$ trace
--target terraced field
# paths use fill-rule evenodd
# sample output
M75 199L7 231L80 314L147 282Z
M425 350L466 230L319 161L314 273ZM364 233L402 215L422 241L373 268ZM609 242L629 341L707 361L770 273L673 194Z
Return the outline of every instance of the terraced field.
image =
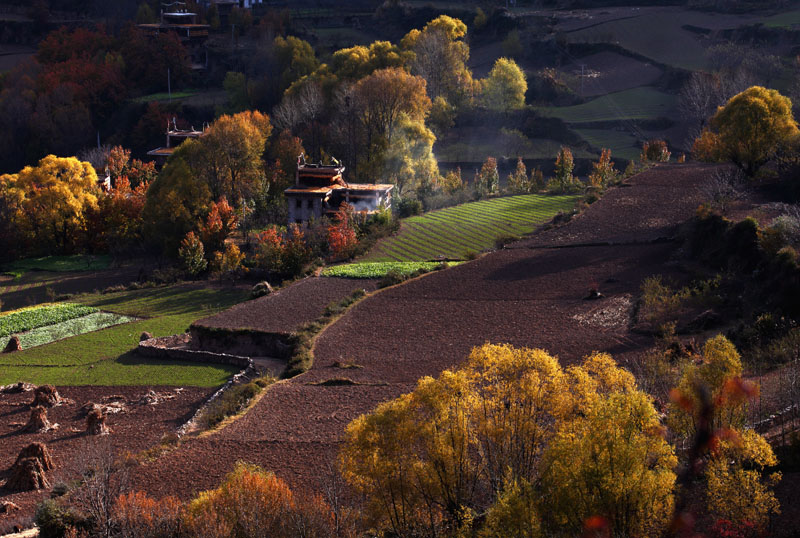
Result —
M639 139L626 131L622 131L609 129L574 129L574 131L590 144L596 148L607 148L611 150L612 154L612 158L617 157L632 160L638 159L641 151L637 146Z
M538 109L543 115L557 117L568 123L586 123L611 121L652 119L670 115L676 104L677 98L673 95L667 94L651 87L639 87L634 89L608 94L588 102L577 105L564 107L542 107Z
M470 254L494 247L497 237L527 234L559 212L570 210L575 204L579 197L574 195L551 196L534 194L498 198L464 204L405 219L398 234L380 242L363 261L420 261L440 258L453 259L464 259Z

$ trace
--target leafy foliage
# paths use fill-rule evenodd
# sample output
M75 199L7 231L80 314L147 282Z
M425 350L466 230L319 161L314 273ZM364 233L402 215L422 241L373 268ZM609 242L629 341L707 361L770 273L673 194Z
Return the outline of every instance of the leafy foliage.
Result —
M513 110L523 108L527 86L525 74L513 60L506 58L498 58L495 63L487 78L482 81L483 98L487 108L508 114Z
M47 304L6 313L0 314L0 336L5 336L81 317L100 311L96 308L72 303L59 303L55 304Z
M190 231L182 241L178 251L178 256L184 268L189 275L196 276L207 268L207 262L205 259L205 254L204 245L193 231Z
M601 514L609 520L613 532L624 534L663 529L670 516L676 457L662 435L657 414L649 397L637 389L631 375L615 365L610 356L597 354L566 371L544 351L488 344L474 349L464 369L444 372L436 379L423 377L413 392L381 405L372 413L358 418L349 425L340 459L344 477L367 498L367 514L373 524L399 534L435 534L446 528L459 529L471 525L475 514L489 509L483 536L497 535L501 529L522 529L530 535L568 529L579 533L588 517Z

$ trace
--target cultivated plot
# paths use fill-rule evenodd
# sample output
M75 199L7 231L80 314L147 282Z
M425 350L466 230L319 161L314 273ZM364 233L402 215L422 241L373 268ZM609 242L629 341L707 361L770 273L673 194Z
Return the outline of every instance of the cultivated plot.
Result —
M380 241L364 261L420 261L442 259L464 259L471 254L494 247L498 237L518 236L529 233L561 211L570 210L579 197L572 195L556 196L533 194L497 198L464 204L405 219L398 234Z

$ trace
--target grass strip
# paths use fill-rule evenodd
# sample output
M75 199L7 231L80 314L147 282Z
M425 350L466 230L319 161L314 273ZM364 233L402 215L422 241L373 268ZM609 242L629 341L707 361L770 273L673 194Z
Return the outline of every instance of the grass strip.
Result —
M39 271L62 272L70 272L107 269L112 261L111 255L97 255L93 256L81 255L71 255L69 256L51 256L36 258L31 258L23 259L8 263L1 266L3 271L16 274L34 270Z
M421 269L428 271L434 270L441 266L440 262L363 262L359 263L353 263L329 267L322 271L322 276L349 278L361 279L380 278L385 277L390 271L395 271L403 275L409 275ZM452 263L449 265L456 265L459 263Z

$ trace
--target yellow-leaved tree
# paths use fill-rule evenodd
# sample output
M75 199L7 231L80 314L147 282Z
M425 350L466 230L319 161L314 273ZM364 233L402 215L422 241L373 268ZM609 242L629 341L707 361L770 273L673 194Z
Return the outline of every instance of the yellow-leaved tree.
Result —
M701 361L697 364L690 364L684 368L678 388L673 391L673 401L668 408L668 423L683 444L702 444L699 455L707 462L702 476L706 482L706 501L709 512L719 519L741 526L749 526L763 530L768 522L770 515L779 512L779 504L770 487L780 480L780 473L767 473L767 469L777 464L777 460L768 442L753 430L746 429L746 408L748 399L759 389L741 380L742 368L741 358L734 345L721 334L705 342Z
M488 344L474 349L464 369L443 372L438 379L424 377L413 392L378 407L373 413L359 417L348 426L340 460L344 477L367 498L369 519L376 530L390 529L399 535L430 535L477 530L481 536L541 536L554 531L580 533L586 520L598 515L608 521L614 533L630 534L660 531L670 519L676 457L664 439L657 415L649 397L637 389L633 377L615 364L609 355L593 354L580 366L564 371L557 360L543 351Z
M14 208L13 223L29 242L33 251L48 252L69 252L75 247L84 228L87 209L97 209L99 191L96 174L90 163L80 161L73 157L59 157L49 154L35 166L27 166L17 174L7 174L0 176L4 198Z
M752 176L765 164L774 157L780 145L797 138L800 132L792 113L792 104L790 99L782 95L776 90L753 86L729 99L725 105L719 108L711 119L710 128L703 131L695 143L693 151L696 157L711 160L729 160L744 171L748 176Z

